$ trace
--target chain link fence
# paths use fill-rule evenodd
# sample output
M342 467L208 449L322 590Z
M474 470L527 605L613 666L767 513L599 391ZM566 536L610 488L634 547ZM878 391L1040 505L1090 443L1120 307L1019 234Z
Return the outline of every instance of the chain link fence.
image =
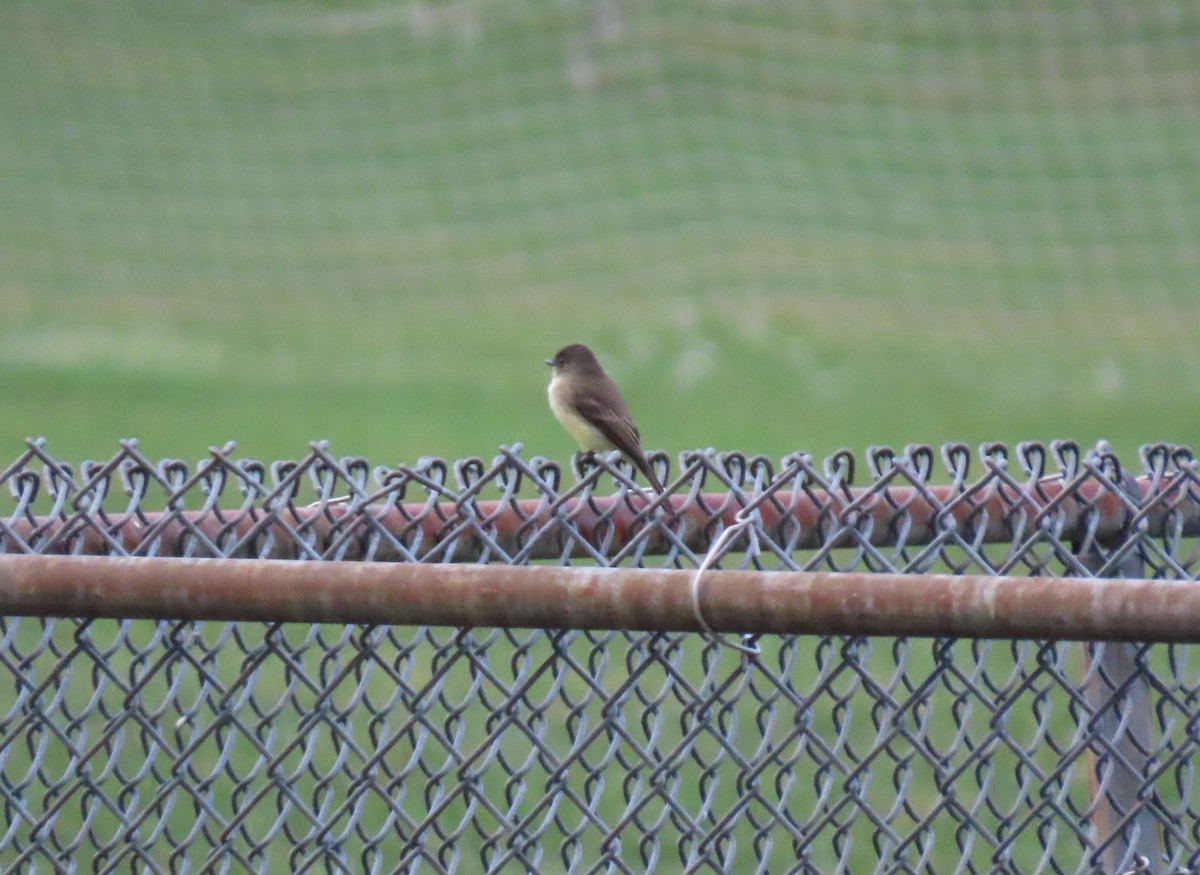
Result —
M981 639L780 635L759 637L755 654L736 652L713 636L667 631L489 628L9 616L0 621L0 870L18 872L531 872L1066 873L1175 872L1200 866L1199 788L1193 763L1200 734L1200 660L1188 644ZM129 441L111 459L70 466L36 441L0 473L8 497L0 510L2 561L51 556L279 559L648 569L738 569L1195 581L1200 563L1200 477L1189 449L1153 444L1124 466L1104 445L1086 452L1071 444L965 447L878 449L816 461L799 454L776 460L707 451L652 459L668 489L662 497L642 492L617 459L577 460L570 472L512 446L493 458L375 467L315 443L304 459L263 464L220 447L199 463L149 460ZM251 579L227 590L230 600L253 598Z

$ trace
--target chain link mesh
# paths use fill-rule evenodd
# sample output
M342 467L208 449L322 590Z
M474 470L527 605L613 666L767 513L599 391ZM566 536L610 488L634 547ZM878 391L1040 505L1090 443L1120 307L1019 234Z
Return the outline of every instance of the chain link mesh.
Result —
M10 618L0 619L0 869L7 871L495 872L1120 873L1149 858L1149 872L1172 872L1200 865L1196 770L1200 660L1188 645L792 636L768 636L753 659L694 634ZM1148 445L1131 471L1103 447L1084 453L1070 443L984 447L974 476L968 447L944 446L941 472L930 449L868 450L863 484L854 457L767 459L709 452L683 454L666 498L645 501L617 460L577 461L569 484L556 464L505 447L496 458L375 468L315 443L304 459L267 465L215 448L202 463L152 462L130 441L110 460L68 466L36 441L0 475L11 498L0 520L4 553L221 556L696 567L735 511L751 514L758 550L736 545L725 567L1107 576L1136 561L1145 578L1196 580L1200 477L1186 448Z

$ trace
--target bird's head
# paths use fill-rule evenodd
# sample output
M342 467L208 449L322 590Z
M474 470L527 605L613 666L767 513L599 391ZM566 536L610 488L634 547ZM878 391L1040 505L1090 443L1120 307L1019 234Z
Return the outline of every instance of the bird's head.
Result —
M582 344L570 344L562 348L551 358L546 360L546 364L553 368L555 373L570 372L588 373L603 372L601 367L593 352L586 346Z

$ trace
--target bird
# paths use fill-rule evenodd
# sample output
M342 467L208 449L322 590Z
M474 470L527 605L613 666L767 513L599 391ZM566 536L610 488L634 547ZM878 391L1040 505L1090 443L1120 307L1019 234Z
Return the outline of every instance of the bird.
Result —
M547 390L550 408L557 420L587 454L616 449L628 458L646 478L656 492L662 493L664 489L641 448L639 431L617 386L607 375L593 352L586 345L575 343L564 346L545 363L552 368L552 376Z

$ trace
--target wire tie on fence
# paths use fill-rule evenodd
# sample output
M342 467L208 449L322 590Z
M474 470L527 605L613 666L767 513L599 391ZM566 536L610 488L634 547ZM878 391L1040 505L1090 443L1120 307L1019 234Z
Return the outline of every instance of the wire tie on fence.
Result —
M744 509L735 514L735 522L724 530L710 546L703 560L697 569L691 583L690 592L694 617L704 633L719 645L731 648L749 656L758 656L762 652L756 643L745 643L753 640L751 636L743 636L743 643L733 643L726 641L712 628L704 617L701 602L701 585L704 573L720 558L728 542L745 530L749 530L750 552L757 554L758 544L752 518L746 515L748 509Z
M1139 875L1148 871L1150 862L1148 857L1140 854L1135 855L1135 863L1133 867L1120 874L1122 875Z

